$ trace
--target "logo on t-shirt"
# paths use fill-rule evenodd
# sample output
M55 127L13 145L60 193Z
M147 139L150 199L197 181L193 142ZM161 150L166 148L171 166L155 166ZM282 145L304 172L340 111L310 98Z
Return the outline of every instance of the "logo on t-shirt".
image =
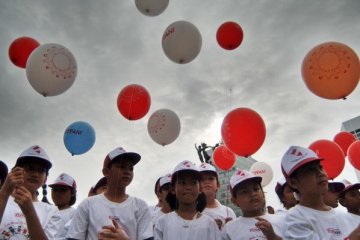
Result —
M30 239L30 236L28 230L24 224L22 223L11 222L3 227L1 230L0 235L0 239L5 240L15 239L18 240L26 240Z
M336 236L340 236L341 235L341 231L339 229L333 228L327 228L327 232L331 234L332 235Z

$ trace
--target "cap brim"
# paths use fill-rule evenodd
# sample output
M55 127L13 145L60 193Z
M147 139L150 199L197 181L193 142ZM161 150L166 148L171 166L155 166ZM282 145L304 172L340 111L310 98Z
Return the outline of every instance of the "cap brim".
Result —
M138 153L132 152L127 152L123 153L117 156L113 159L111 160L113 161L118 159L122 160L120 159L126 159L130 160L133 164L134 165L135 165L140 161L141 157Z
M313 161L321 161L325 159L319 158L310 158L305 160L304 160L299 163L293 167L289 173L286 175L289 177L298 169L304 165Z
M25 164L24 159L29 159L42 162L45 166L47 169L47 170L51 169L52 165L53 164L49 161L43 158L32 156L23 156L25 157L20 157L18 158L15 166L18 166L23 164L24 162Z
M253 177L249 177L244 179L240 182L236 183L232 188L232 190L236 188L238 185L246 182L252 180L260 184L261 186L262 178L263 177L257 176L251 176Z
M344 190L345 189L345 185L343 183L337 182L329 182L328 185L328 189L334 192L338 193Z
M344 188L342 192L344 192L354 188L360 189L360 183L355 183L357 184L353 184L349 186Z
M200 171L192 169L182 169L177 171L173 173L172 174L171 179L171 183L175 183L174 182L179 174L180 173L189 172L193 172L198 175L199 180L200 178Z
M51 184L47 185L50 187L59 186L64 186L72 188L74 187L67 185L69 184L63 183L53 183L55 184Z

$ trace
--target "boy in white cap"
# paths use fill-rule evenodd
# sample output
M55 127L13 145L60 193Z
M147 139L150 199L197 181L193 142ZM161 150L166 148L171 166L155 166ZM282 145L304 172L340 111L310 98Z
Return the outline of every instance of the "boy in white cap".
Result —
M37 196L37 191L41 186L45 184L49 171L52 165L46 152L39 146L35 145L22 152L16 162L15 167L11 170L6 179L3 186L0 191L0 217L1 221L0 228L0 239L34 239L38 240L49 239L57 239L59 228L63 223L56 207L46 203L38 201Z
M297 200L295 199L293 190L289 187L287 183L285 178L281 178L277 183L275 187L275 191L280 201L283 205L283 208L278 209L275 213L276 214L285 214L289 209L293 207L297 204Z
M75 211L75 208L70 207L76 202L76 183L74 179L69 175L65 173L61 173L56 179L55 182L49 185L50 188L51 186L51 196L54 203L58 208L60 210L60 214L64 221L67 222L71 219Z
M269 214L265 212L265 195L261 185L262 177L254 175L254 174L248 171L239 169L235 171L234 175L230 179L230 184L233 203L241 208L243 215L234 220L231 221L226 224L223 231L223 239L226 240L255 239L282 239L281 236L283 221L283 217L280 215Z
M329 206L333 208L337 208L338 206L339 195L341 191L345 188L344 184L340 182L336 182L330 181L328 183L328 191L324 193L323 199L324 197L324 203Z
M345 187L339 195L339 201L342 206L346 208L352 219L356 222L360 223L360 190L359 192L360 187L360 183L351 184L350 182L346 180L342 180L342 184L343 183Z
M287 212L285 219L285 223L283 237L286 239L360 239L360 226L356 224L351 226L347 223L347 219L344 213L337 211L326 205L323 199L324 194L328 191L328 178L326 173L320 163L321 159L311 149L295 146L291 146L285 153L282 159L281 164L282 171L290 187L296 192L300 194L300 200L298 204Z
M213 219L214 219L218 226L221 231L223 227L227 222L236 218L234 211L230 208L221 204L216 198L217 191L220 187L220 185L215 167L210 164L206 163L202 163L199 167L200 175L200 181L201 191L205 194L206 198L206 207L202 213L207 215Z
M168 213L172 211L167 201L166 202L166 198L170 190L171 176L171 174L165 174L167 175L161 177L159 180L159 185L158 183L159 188L159 192L158 194L159 200L161 203L161 208L156 210L153 214L152 216L153 222L154 225L161 216Z
M206 198L204 194L200 192L200 174L196 165L189 161L183 161L176 166L172 174L171 185L171 191L168 193L167 200L173 211L160 217L156 223L154 229L154 236L156 240L190 240L195 239L218 240L221 238L220 233L216 224L213 219L204 214L199 213L205 208L206 202Z
M135 165L139 162L141 157L138 153L132 152L126 152L123 148L119 147L110 152L105 158L102 171L107 180L107 190L102 194L87 198L80 203L74 215L67 235L68 239L84 239L88 240L99 239L123 239L140 240L153 239L153 227L151 219L151 215L147 205L144 201L138 198L130 196L126 193L126 189L132 181L133 177L133 170Z

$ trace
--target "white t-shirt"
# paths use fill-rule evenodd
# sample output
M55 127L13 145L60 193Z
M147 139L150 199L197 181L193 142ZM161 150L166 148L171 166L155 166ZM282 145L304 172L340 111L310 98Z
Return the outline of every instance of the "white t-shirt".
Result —
M285 217L285 223L283 235L284 239L291 239L318 240L322 239L331 240L340 239L342 240L350 234L354 229L354 225L351 226L349 223L349 218L345 215L346 213L332 209L328 211L321 211L299 205L294 206L296 207L291 208L288 212Z
M277 215L282 215L287 213L288 211L288 209L284 208L280 208L276 210L275 213Z
M60 210L59 211L60 215L63 221L64 225L62 226L61 227L59 231L58 238L59 240L64 239L66 239L67 234L71 221L72 218L74 214L76 209L71 207L66 209Z
M177 215L178 214L174 211L160 217L155 225L154 230L154 239L157 240L195 240L199 239L214 240L220 240L221 236L217 226L213 219L212 219L206 215L202 214L199 217L192 220L186 220Z
M158 209L158 210L154 212L152 216L152 220L154 225L154 227L156 223L160 217L166 214L167 213L165 213L160 209Z
M254 225L259 221L253 217L243 217L241 216L236 219L227 223L224 228L222 232L222 239L227 240L242 240L257 239L261 240L262 239L266 239L265 235L264 235L260 229ZM266 214L258 217L265 219L271 223L274 231L278 236L282 237L282 230L284 222L284 218L282 215L278 215L270 214L266 213Z
M353 220L355 224L360 224L360 215L358 215L351 213L347 212L348 216L349 214L350 219L352 219Z
M10 196L7 203L0 226L0 239L3 240L12 239L21 240L30 239L26 221L25 217L20 208L18 204L14 202L14 198ZM33 202L34 207L38 217L40 223L43 228L46 235L49 239L58 239L57 236L59 228L63 225L63 223L58 210L55 206L42 202L36 201L38 202Z
M222 229L225 224L225 219L228 218L232 218L232 220L236 220L236 216L233 210L230 208L221 204L218 200L215 200L217 205L217 207L215 208L205 208L202 213L207 215L213 219L220 219L222 222Z
M71 222L67 237L75 239L85 239L90 240L97 239L97 234L102 228L102 226L108 225L112 225L112 219L117 221L125 230L126 234L133 240L141 240L149 238L153 236L153 226L149 209L145 201L135 197L129 196L124 202L120 203L113 202L107 199L103 194L90 197L83 200L77 208Z

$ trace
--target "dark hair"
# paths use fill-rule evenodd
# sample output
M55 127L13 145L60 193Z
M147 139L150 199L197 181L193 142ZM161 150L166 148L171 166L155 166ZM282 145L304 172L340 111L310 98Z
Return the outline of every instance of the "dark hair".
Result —
M202 191L197 198L196 210L200 212L202 212L205 208L207 203L206 200L206 196ZM178 201L175 194L172 194L169 190L168 196L167 194L166 200L168 203L170 207L173 211L178 209Z
M160 185L159 192L163 192L161 191L165 188L163 187L169 186L170 188L171 184L169 183L167 183L163 184L161 187Z
M47 185L45 184L41 187L43 188L42 195L43 193L43 197L41 201L45 203L51 204L50 203L47 198L47 189L46 191Z
M160 181L160 179L163 177L159 177L155 183L154 189L154 193L157 194L157 191L159 187Z

